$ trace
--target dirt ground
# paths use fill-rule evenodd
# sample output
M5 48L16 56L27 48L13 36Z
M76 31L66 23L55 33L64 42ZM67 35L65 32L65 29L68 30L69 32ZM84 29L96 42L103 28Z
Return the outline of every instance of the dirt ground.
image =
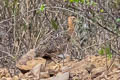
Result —
M120 80L120 66L119 59L115 58L116 59L109 59L104 56L97 56L91 55L87 56L83 59L81 60L77 60L75 59L71 60L70 56L65 56L67 57L63 60L64 59L53 58L55 57L47 58L29 56L29 54L34 54L34 50L30 50L26 55L22 56L20 60L17 62L16 67L18 68L19 72L18 74L11 76L11 74L7 68L1 68L0 71L0 80ZM26 56L27 54L27 58Z

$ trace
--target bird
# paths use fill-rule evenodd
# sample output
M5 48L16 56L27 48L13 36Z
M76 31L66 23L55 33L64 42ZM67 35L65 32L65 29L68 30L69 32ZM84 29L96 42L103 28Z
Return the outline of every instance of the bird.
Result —
M74 27L74 22L76 18L74 17L76 16L69 16L68 19L68 34L71 35L73 34L75 26Z
M61 37L62 36L58 36L54 41L54 38L51 38L47 44L47 46L44 51L44 55L41 56L46 59L51 59L51 57L53 57L54 55L54 57L64 52L66 44L64 44L68 42L69 43L72 36L71 35L73 34L74 30L74 20L77 19L73 16L70 16L66 19L68 20L67 24L68 28L67 29L67 34L66 32L62 34L64 35Z

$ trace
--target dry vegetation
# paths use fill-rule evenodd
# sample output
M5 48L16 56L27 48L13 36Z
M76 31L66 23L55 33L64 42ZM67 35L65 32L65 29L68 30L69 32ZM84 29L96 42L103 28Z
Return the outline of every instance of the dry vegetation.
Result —
M107 54L104 54L107 63L107 58L111 58L111 65L113 64L115 59L119 60L120 52L120 0L88 0L84 3L80 3L73 2L71 3L72 0L0 0L0 67L3 68L7 68L7 69L10 74L10 76L13 76L21 72L20 71L20 70L16 68L15 64L21 60L21 59L25 59L25 61L33 59L37 56L38 57L48 58L48 56L50 61L52 57L53 62L56 61L60 62L60 64L65 64L63 60L58 60L58 57L62 55L69 55L72 61L73 60L79 60L77 61L83 60L77 64L82 63L82 61L86 62L86 64L88 64L86 60L86 56L90 56L94 55L99 56L101 55L99 54L104 52ZM94 80L92 79L90 74L88 79L88 76L87 78L83 76L85 78L73 79L76 80ZM31 49L35 49L35 54L31 54L29 55L25 54ZM43 10L41 10L41 6L45 6ZM96 66L93 61L92 65L93 64L94 64L96 69ZM113 53L109 55L106 55L110 53ZM26 55L30 57L26 58ZM96 58L90 58L94 60ZM66 63L71 63L71 61L70 61ZM94 79L96 80L100 80L100 78L98 79ZM102 62L100 63L104 62L106 61L100 61ZM109 67L108 65L107 69L107 71ZM102 56L101 59L99 60L102 60ZM86 71L85 74L87 74ZM85 0L80 0L83 1Z

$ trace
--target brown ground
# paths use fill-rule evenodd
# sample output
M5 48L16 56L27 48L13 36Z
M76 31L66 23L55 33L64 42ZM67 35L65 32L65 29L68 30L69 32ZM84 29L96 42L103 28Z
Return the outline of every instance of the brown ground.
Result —
M48 63L48 60L38 57L33 58L35 59L30 59L24 64L20 64L19 61L17 65L16 65L22 72L19 73L19 74L12 76L10 74L7 68L1 68L0 71L0 80L120 80L120 64L118 59L115 59L113 62L113 59L106 59L106 57L104 56L87 56L82 60L81 61L75 60L71 60L69 56L64 60L64 64L63 65L63 60L59 61L57 60L59 59L54 59L54 61L49 61ZM25 73L22 73L23 72Z

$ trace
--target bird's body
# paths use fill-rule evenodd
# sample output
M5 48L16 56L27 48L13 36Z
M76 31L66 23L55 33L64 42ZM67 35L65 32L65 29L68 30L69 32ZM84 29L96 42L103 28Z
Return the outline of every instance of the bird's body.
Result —
M75 17L74 16L70 16L69 18L68 16L68 33L71 35L74 31L74 22L73 24Z

